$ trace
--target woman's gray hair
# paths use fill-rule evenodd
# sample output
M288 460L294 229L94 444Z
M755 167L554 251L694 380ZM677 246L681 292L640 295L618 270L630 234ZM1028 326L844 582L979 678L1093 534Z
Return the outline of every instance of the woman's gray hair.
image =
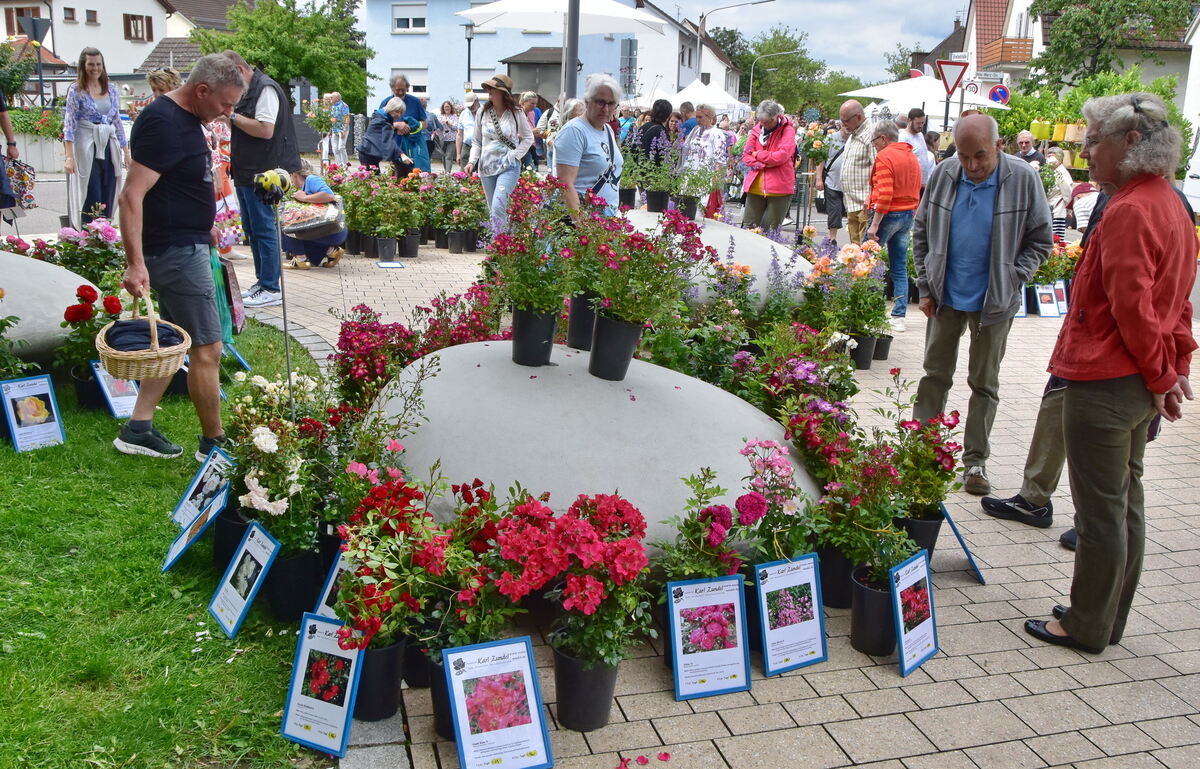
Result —
M299 166L296 172L303 177L307 177L313 174L313 168L310 162L305 159L301 159Z
M405 101L401 97L392 96L384 106L383 111L388 114L396 112L404 112L407 108Z
M899 138L899 132L897 124L894 120L882 120L875 123L872 128L871 141L880 136L886 136L889 142L896 142Z
M756 112L757 119L760 119L778 116L784 114L785 111L782 105L772 100L764 100L758 106Z
M574 113L583 114L584 104L583 100L575 98L568 98L563 105L562 114L568 119L577 115Z
M1136 130L1140 135L1140 141L1129 148L1119 167L1127 175L1150 173L1161 176L1173 176L1180 162L1182 140L1179 130L1167 122L1168 109L1159 97L1149 93L1141 92L1092 98L1085 103L1082 110L1089 129L1100 136L1113 136Z
M585 81L584 100L589 101L593 99L600 88L607 87L611 90L613 100L619 102L624 99L624 93L619 83L611 76L605 73L595 73L588 76Z
M187 81L188 85L193 87L200 84L205 84L214 89L218 89L234 85L245 90L245 81L238 67L230 58L223 54L210 54L200 58L193 66Z
M1051 146L1045 150L1044 154L1048 156L1053 155L1058 157L1060 161L1064 160L1065 156L1064 152L1062 148L1057 146Z
M520 101L523 102L528 100L532 100L536 102L540 99L537 93L533 91L527 91L521 94Z

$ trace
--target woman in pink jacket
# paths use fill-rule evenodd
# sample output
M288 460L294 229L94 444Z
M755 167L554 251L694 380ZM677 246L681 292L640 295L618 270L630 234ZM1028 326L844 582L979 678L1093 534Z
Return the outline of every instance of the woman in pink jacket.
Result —
M767 231L779 229L785 219L795 187L795 173L794 162L796 151L795 129L781 105L771 100L764 100L757 108L757 125L751 130L741 160L749 169L744 178L745 206L742 224L743 228L760 227Z

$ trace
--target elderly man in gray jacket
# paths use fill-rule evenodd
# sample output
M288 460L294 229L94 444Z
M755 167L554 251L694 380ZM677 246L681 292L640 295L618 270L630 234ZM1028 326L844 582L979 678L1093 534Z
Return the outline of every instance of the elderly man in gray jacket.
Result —
M1024 285L1049 254L1052 244L1050 212L1038 173L1026 163L1003 152L995 120L984 114L962 117L953 129L957 155L939 164L931 175L913 224L912 243L920 296L919 308L927 317L924 374L919 383L913 417L924 421L944 411L956 366L960 337L970 329L968 381L971 390L964 435L964 490L980 496L991 492L985 466L989 453L989 436L998 406L999 370L1013 318L1019 308Z

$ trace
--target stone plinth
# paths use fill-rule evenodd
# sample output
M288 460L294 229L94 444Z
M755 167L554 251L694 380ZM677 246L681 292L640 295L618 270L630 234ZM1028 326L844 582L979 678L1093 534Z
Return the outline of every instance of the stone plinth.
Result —
M555 346L550 367L530 368L513 365L509 342L479 342L440 350L441 372L424 383L425 422L418 432L406 439L408 471L420 478L440 457L442 472L452 484L478 477L502 493L516 481L533 494L550 491L550 506L561 513L580 494L619 492L639 508L648 520L648 541L673 537L673 530L662 521L681 512L690 493L681 479L709 466L728 493L722 501L730 505L743 491L750 464L738 453L747 438L783 440L782 426L739 398L699 380L635 359L624 382L604 381L587 374L588 353ZM796 469L800 487L812 495L818 488L803 468ZM389 390L380 398L385 411L393 415L398 407ZM434 512L444 516L449 508L444 504ZM411 377L416 366L409 366L404 375Z
M77 303L76 290L80 285L92 285L89 281L60 266L12 253L0 251L0 288L4 289L5 297L0 303L0 316L17 316L21 321L6 333L9 339L24 340L29 344L16 351L24 359L42 361L49 360L61 345L69 330L61 327L66 306Z
M759 234L717 220L703 219L701 239L705 244L713 247L722 261L726 260L732 250L732 261L738 264L748 266L755 281L752 287L759 292L760 300L765 300L765 293L767 276L773 259L777 259L783 267L792 253L788 246L777 243ZM644 230L653 229L661 218L660 214L639 210L629 210L626 215L635 226ZM811 272L811 263L797 255L796 267L803 275ZM705 282L700 285L702 302L710 297L710 286Z

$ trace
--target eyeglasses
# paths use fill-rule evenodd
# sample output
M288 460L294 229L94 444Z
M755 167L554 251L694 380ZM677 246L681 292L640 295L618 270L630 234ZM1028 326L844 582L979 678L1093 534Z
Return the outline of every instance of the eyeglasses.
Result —
M1085 135L1083 143L1083 149L1090 149L1096 146L1103 141L1107 137L1103 135L1098 136L1094 135Z
M610 101L598 99L593 99L589 102L603 109L611 109L617 107L619 103L615 101Z

